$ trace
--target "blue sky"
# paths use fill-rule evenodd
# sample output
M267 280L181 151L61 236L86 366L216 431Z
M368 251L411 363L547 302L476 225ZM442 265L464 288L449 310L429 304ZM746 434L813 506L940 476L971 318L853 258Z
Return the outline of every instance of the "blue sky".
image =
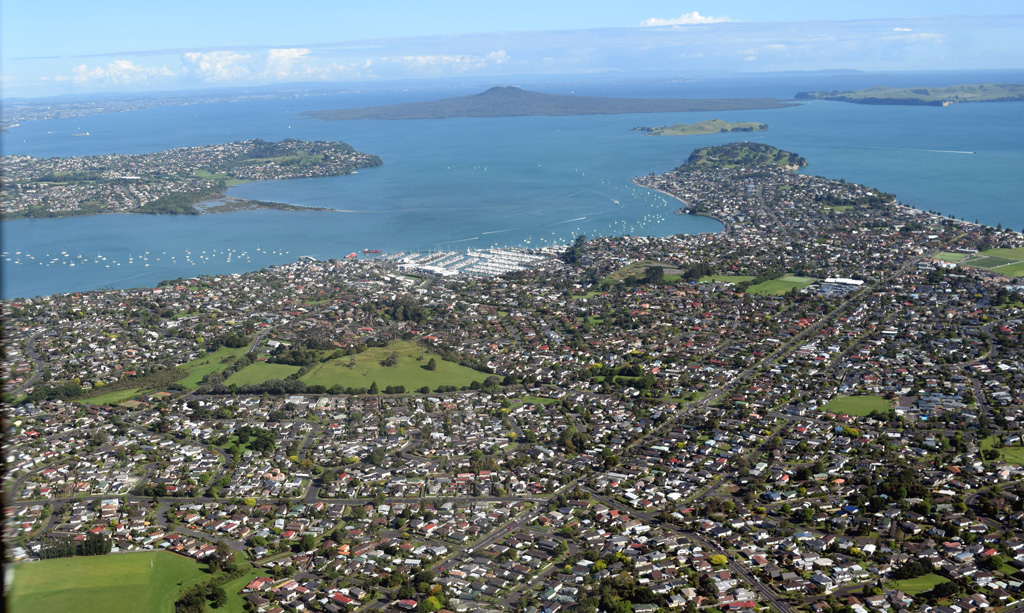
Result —
M171 3L106 0L100 2L4 0L0 5L0 95L26 97L79 92L167 90L296 82L331 83L445 77L586 74L679 75L718 71L753 72L820 69L901 70L1024 67L1024 13L1018 1L994 0L969 3L942 1L777 2L728 0L685 2L654 1L614 2L566 0L499 2L460 0L431 3L390 0L386 2L235 1L183 0Z

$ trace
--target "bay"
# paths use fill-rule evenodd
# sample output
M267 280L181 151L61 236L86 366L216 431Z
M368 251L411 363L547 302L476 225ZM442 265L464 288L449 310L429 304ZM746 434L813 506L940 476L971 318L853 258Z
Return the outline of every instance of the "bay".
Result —
M1024 103L963 104L945 108L856 105L816 101L785 109L703 113L389 121L321 122L301 115L301 111L463 95L480 89L447 91L373 92L172 107L26 123L3 136L4 153L53 156L146 152L251 138L341 140L382 157L385 165L350 176L242 184L229 190L232 196L330 208L326 212L254 211L184 217L127 215L4 221L0 226L3 242L2 295L6 298L113 287L153 286L162 279L241 272L292 261L303 254L326 260L373 248L387 252L501 246L542 246L570 241L576 235L660 235L719 231L721 225L707 218L672 215L679 203L631 184L632 176L664 172L682 163L694 148L740 140L737 136L651 137L630 128L714 119L768 122L770 131L742 136L796 152L810 160L804 172L862 183L896 194L906 204L989 224L1024 229L1024 121ZM848 75L809 82L807 78L772 79L745 85L737 79L645 84L575 84L572 91L584 95L651 96L778 95L840 83L861 86ZM958 75L930 76L938 84L963 81Z

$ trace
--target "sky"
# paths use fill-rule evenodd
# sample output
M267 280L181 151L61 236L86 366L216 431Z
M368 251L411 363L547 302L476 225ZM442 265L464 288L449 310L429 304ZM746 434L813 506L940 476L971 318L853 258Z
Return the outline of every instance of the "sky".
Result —
M566 75L682 76L719 71L742 72L844 69L877 71L1024 67L1024 8L1018 0L978 0L969 3L944 0L861 0L857 2L713 0L678 1L530 0L483 2L476 0L357 2L239 0L182 0L160 3L119 0L5 0L0 3L0 97L35 97L73 93L155 91L304 82L335 83L475 76Z

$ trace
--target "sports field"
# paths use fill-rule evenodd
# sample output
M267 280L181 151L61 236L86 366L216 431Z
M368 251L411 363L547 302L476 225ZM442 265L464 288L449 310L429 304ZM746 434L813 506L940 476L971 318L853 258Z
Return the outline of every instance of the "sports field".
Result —
M962 261L963 265L987 269L1012 277L1024 276L1024 248L1004 248L987 250Z
M195 560L167 552L160 551L58 559L15 565L14 578L8 601L9 611L15 612L72 611L77 613L133 611L174 612L174 603L182 589L211 578Z
M887 412L891 407L890 401L884 398L877 396L839 396L832 400L823 407L823 410L834 413L840 413L855 416L867 416L873 411Z
M929 573L925 575L911 579L888 582L885 585L912 595L916 595L930 590L937 586L950 580L933 573Z
M700 278L700 283L712 283L716 282L735 283L739 283L752 280L755 277L746 275L720 275L713 275L705 276Z
M792 275L786 275L780 278L768 281L755 285L749 287L747 291L752 294L763 295L780 295L785 294L794 288L801 289L810 285L817 280L810 277L803 277Z

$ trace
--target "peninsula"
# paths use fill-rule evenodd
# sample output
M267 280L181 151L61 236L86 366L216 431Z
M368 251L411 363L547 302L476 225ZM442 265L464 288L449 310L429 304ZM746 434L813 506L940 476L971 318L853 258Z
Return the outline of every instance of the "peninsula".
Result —
M823 100L847 102L860 104L891 105L948 106L954 103L1024 101L1024 84L974 84L943 87L919 88L902 88L880 87L849 91L834 91L800 92L794 97L798 100Z
M304 113L316 119L331 120L379 119L434 119L464 117L562 116L581 115L743 110L784 108L793 104L773 98L687 99L645 98L620 98L546 94L510 87L493 87L480 94L439 100L362 108L312 111Z
M5 171L2 212L6 219L33 217L59 217L108 213L191 214L255 208L275 208L287 210L302 210L310 208L259 201L244 201L226 198L225 191L230 186L250 181L333 176L351 174L357 169L377 166L382 163L379 157L359 152L344 142L286 140L276 143L255 139L225 144L180 148L156 153L129 155L107 155L41 159L28 156L5 156L0 160ZM204 207L196 207L201 203L214 203Z
M120 610L233 611L504 611L739 613L1017 612L1023 560L1024 295L1024 234L915 211L873 188L837 179L793 173L778 165L687 166L635 179L724 221L724 231L701 235L578 237L565 250L506 250L505 260L530 263L509 275L438 274L446 255L296 262L242 274L172 279L155 288L102 290L0 302L5 456L3 532L12 611ZM800 157L742 143L711 151L718 160Z
M645 132L649 135L659 136L700 135L718 133L727 133L764 131L768 129L768 124L756 122L727 122L717 119L712 119L692 124L677 124L659 127L650 127L644 126L633 128L633 130Z

